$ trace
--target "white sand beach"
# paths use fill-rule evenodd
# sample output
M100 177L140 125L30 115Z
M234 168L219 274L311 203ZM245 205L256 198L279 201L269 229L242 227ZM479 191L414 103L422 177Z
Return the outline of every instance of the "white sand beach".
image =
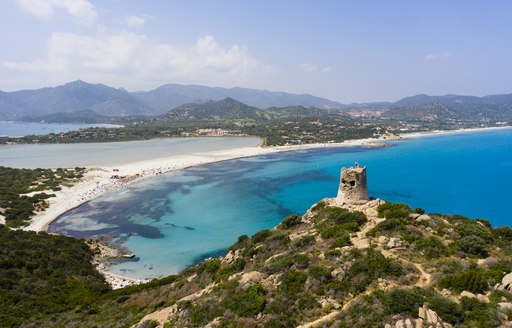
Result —
M500 130L507 129L511 129L511 126L501 126L497 127L490 127L476 128L468 129L446 130L437 130L425 132L421 132L405 133L399 135L403 139L416 138L421 137L425 137L437 135L454 134L468 133L472 133L484 131Z
M152 177L168 172L198 165L240 158L281 152L330 147L348 147L359 146L380 147L385 146L385 141L393 139L415 138L443 134L474 132L492 129L508 129L512 127L500 127L496 128L469 129L465 130L423 132L419 133L407 133L395 138L374 138L351 140L341 143L314 144L272 147L265 147L255 146L212 151L198 152L185 155L178 155L152 160L119 163L118 165L99 167L88 167L84 178L76 184L70 187L64 187L61 191L55 192L56 196L49 199L49 206L46 210L35 215L28 226L23 230L38 231L46 231L50 223L67 211L76 207L107 192L121 188L141 179ZM117 275L109 272L107 268L102 268L101 272L113 288L121 288L127 285L143 282L136 279Z
M56 197L48 198L49 206L45 211L36 214L24 229L30 231L46 231L50 223L67 211L79 206L84 203L107 192L124 187L133 182L144 178L153 177L168 172L194 166L233 159L287 151L329 147L376 146L382 146L383 139L363 139L351 140L341 143L315 144L272 147L246 147L227 150L210 151L185 155L179 155L153 160L147 160L128 163L119 163L118 165L98 167L88 167L87 171L81 181L70 187L63 187L61 191L53 192Z
M464 133L470 133L489 130L508 129L512 127L501 127L453 130L447 131L435 131L411 133L405 133L395 138L372 138L348 140L342 143L309 144L271 147L263 147L259 146L235 148L227 150L207 151L156 159L133 162L121 162L117 165L98 167L89 167L83 179L71 187L63 187L61 191L55 192L56 197L49 198L49 207L43 212L38 213L24 229L31 231L46 231L49 224L65 212L107 192L121 188L135 181L175 170L178 170L193 166L239 158L262 155L281 152L330 147L342 147L365 146L381 147L385 145L385 141L392 139L403 139L423 137L445 134ZM111 178L117 176L122 178Z

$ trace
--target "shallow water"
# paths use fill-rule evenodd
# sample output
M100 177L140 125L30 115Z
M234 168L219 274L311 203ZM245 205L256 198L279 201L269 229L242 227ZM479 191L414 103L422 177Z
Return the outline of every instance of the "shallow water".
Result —
M123 261L113 266L113 271L135 277L154 277L175 273L207 257L221 254L242 234L250 235L262 229L276 226L284 216L293 213L303 213L319 199L336 196L340 167L353 165L355 161L367 166L369 195L395 202L404 202L413 207L423 207L427 212L458 213L474 218L483 216L497 225L512 224L512 215L509 204L512 179L512 129L464 134L436 136L393 142L391 147L372 149L363 147L345 148L327 148L275 154L216 163L187 169L142 181L94 200L64 215L50 226L50 230L78 237L87 237L108 234L115 236L114 240L133 251L139 258L135 261Z
M260 142L259 138L245 137L203 137L201 138L167 138L142 141L95 143L67 144L33 144L0 146L0 166L23 168L47 168L89 166L107 166L119 163L126 163L186 154L229 149L242 147L257 146Z

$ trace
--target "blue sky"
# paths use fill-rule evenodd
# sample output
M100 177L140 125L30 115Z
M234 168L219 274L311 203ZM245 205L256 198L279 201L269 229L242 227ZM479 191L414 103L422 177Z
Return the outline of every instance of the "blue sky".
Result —
M512 92L512 1L444 1L376 0L372 1L242 0L189 0L185 1L97 0L2 0L0 4L0 36L2 43L0 54L0 90L7 91L53 86L79 79L93 83L103 83L132 91L153 89L165 83L198 84L211 86L232 87L237 86L297 93L308 93L343 102L394 101L407 96L423 93L434 95L455 94L484 95Z

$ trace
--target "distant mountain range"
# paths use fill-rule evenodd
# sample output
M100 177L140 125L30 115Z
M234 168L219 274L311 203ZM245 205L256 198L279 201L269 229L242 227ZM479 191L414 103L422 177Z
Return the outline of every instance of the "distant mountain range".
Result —
M148 107L157 112L164 112L177 106L188 103L203 103L212 100L221 100L227 98L233 98L245 104L262 109L270 107L281 107L299 105L308 107L329 108L342 108L344 105L338 102L306 94L294 94L236 87L231 89L214 87L216 88L194 85L167 84L148 92L136 92L132 94L140 101L148 105Z
M382 102L348 105L326 99L305 94L295 94L243 88L216 88L194 85L167 84L147 92L129 92L123 89L117 89L101 84L91 84L78 80L61 86L11 92L0 92L0 120L30 121L95 122L107 121L111 117L122 117L160 115L169 112L166 116L179 117L190 104L203 104L207 107L196 109L202 117L208 116L207 112L214 102L228 98L257 109L278 108L286 107L288 111L295 110L304 111L307 107L309 113L313 107L320 113L327 109L333 109L345 111L380 111L383 117L397 119L404 118L426 120L455 119L480 117L505 120L512 118L512 94L487 96L483 97L454 95L438 96L418 95L402 99L394 103ZM245 113L243 106L235 104L240 115ZM236 113L232 112L228 115L231 117Z
M47 115L88 111L92 111L101 116L120 116L155 115L162 114L178 106L189 103L202 103L219 100L229 97L244 103L261 109L273 106L285 106L300 105L309 107L330 108L342 108L342 104L327 99L304 94L293 94L252 89L238 88L215 88L193 85L166 84L154 90L146 92L129 92L123 89L117 89L101 84L91 84L78 80L61 86L12 92L0 92L0 120L30 121L44 119Z

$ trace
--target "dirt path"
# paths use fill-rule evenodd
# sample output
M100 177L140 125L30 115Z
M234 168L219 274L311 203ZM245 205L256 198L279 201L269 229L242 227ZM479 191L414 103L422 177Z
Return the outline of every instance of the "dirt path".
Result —
M420 272L420 276L418 280L414 285L414 286L423 288L428 286L431 285L432 281L432 276L431 274L426 272L422 265L422 264L417 263L398 257L393 252L381 248L379 250L386 258L390 258L397 259L405 263L407 263L413 266Z
M375 227L376 225L385 220L386 219L382 219L375 217L371 217L367 223L365 224L361 230L357 232L355 237L351 238L351 241L354 247L361 249L369 248L370 246L370 240L366 235L369 231Z

